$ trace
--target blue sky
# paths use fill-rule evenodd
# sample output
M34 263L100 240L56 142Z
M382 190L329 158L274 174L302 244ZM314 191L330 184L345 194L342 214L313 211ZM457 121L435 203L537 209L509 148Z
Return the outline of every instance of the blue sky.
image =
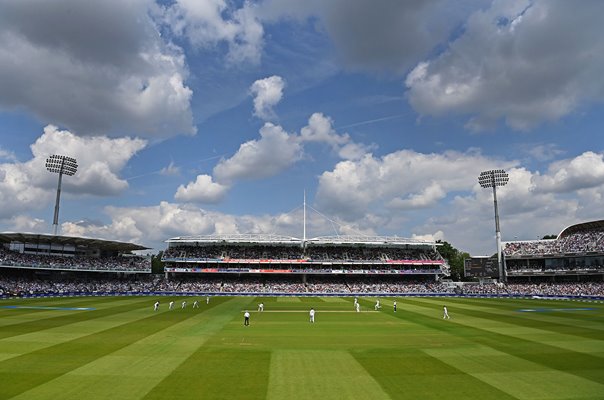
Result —
M482 170L504 168L510 174L510 183L499 191L502 240L534 239L579 222L601 219L604 194L604 78L604 29L600 21L604 6L601 1L426 1L420 2L341 0L324 1L270 0L246 1L209 0L160 2L138 0L85 3L75 0L13 2L0 1L0 230L50 233L57 176L44 170L44 161L50 154L63 154L78 159L79 173L64 180L60 219L61 233L133 241L161 250L167 238L182 235L224 233L275 233L301 237L303 192L308 198L308 236L344 234L389 235L445 240L474 255L492 254L495 250L492 194L478 186L477 178Z

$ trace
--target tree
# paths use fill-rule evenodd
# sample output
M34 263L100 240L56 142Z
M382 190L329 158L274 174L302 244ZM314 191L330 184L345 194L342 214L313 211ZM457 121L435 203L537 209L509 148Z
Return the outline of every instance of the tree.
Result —
M542 237L542 240L549 239L556 239L557 237L557 235L546 235Z
M470 257L470 254L466 252L460 251L452 246L451 244L445 241L438 240L437 243L442 244L441 246L438 246L438 251L448 263L451 269L451 278L454 280L461 280L464 275L464 260Z
M152 264L152 273L155 274L163 274L164 272L164 266L162 261L161 260L163 253L163 251L159 251L157 255L153 255L151 260Z

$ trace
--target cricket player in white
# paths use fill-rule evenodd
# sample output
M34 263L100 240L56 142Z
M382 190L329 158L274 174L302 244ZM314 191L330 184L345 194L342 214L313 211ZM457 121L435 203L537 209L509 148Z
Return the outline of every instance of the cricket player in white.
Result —
M447 307L445 306L443 306L443 319L450 319L450 317L448 313Z
M355 309L357 304L358 304L358 300L357 297L354 298L354 301Z
M375 310L377 310L381 308L380 302L379 298L376 302L375 306Z
M309 313L310 317L310 322L313 323L315 322L315 310L312 308L311 308Z
M258 311L261 312L265 311L264 310L264 304L262 303L260 303L258 307Z
M197 300L195 300L193 304L193 308L199 308L199 305Z
M397 310L397 303L395 299L393 302L393 309L395 313Z
M250 313L246 310L244 314L244 326L249 326L250 314Z
M357 302L355 305L356 312L360 312L360 304Z
M169 306L169 310L172 310L173 309L174 301L170 301Z
M158 301L157 300L154 304L154 311L158 311L159 309L160 302Z
M183 309L187 308L186 307L187 302L185 301L183 301L181 307Z
M206 298L206 304L209 304L210 300L210 298L208 295Z

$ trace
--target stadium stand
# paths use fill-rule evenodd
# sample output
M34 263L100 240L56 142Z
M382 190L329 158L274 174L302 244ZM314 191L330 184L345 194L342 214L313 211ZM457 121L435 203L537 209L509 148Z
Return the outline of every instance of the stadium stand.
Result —
M573 225L563 230L556 239L523 241L512 241L503 243L503 251L508 278L512 278L548 276L554 279L558 277L575 277L579 280L581 276L599 276L604 280L604 220L600 220Z
M150 258L132 255L131 251L148 249L145 247L129 243L88 238L16 233L0 233L0 268L14 268L46 270L93 271L100 272L151 273L151 265Z
M271 273L286 274L290 273L307 275L318 274L369 274L376 273L430 275L434 278L449 274L449 266L437 251L437 244L433 242L387 237L324 237L311 239L304 241L295 238L269 235L213 235L209 236L180 237L167 240L168 246L161 259L166 265L166 271L170 273Z

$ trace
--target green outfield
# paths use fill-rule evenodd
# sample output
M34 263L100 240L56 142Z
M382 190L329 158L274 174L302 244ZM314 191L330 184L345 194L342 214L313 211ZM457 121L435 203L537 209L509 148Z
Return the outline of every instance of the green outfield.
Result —
M375 298L360 298L361 312L354 312L353 298L296 298L212 297L209 305L201 298L199 310L191 308L193 298L187 298L188 308L180 309L181 298L174 298L176 309L168 311L169 298L162 297L159 312L152 311L156 297L102 297L13 300L0 300L0 399L163 399L457 399L604 399L604 304L598 303L536 300L437 298L397 298L398 312L392 312L393 298L381 298L382 310L374 311ZM243 327L243 310L251 310L251 326ZM446 304L452 319L442 320L442 305ZM312 306L316 311L316 323L310 324L308 312ZM266 304L263 314L256 311L259 302ZM68 308L93 308L85 311Z

